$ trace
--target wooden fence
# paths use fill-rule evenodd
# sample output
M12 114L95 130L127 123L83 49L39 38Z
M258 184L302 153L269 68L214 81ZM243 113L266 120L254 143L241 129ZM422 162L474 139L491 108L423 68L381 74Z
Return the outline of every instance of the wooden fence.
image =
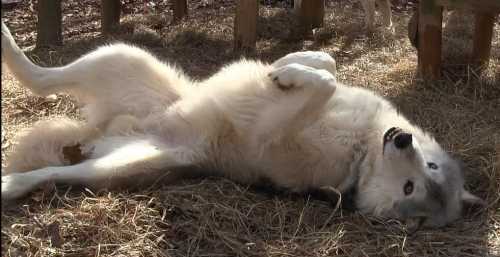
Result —
M413 28L418 38L418 65L419 73L425 78L436 79L440 77L441 71L442 7L467 9L476 13L474 43L472 57L473 62L483 66L489 62L492 36L495 16L500 12L500 0L420 0L418 9L417 28ZM61 0L38 0L37 47L58 44L62 44L62 25ZM234 23L234 49L254 49L257 37L257 21L259 4L259 0L238 0L236 8ZM302 32L309 33L311 29L323 26L325 0L295 0L294 4L296 13L300 21ZM120 0L101 0L101 30L104 35L111 33L120 23L120 16L121 4ZM171 0L172 4L174 21L178 21L184 18L188 13L187 0Z
M39 0L38 5L37 45L37 47L42 47L52 45L58 45L62 44L62 25L61 0ZM236 9L234 27L234 45L236 49L251 49L255 46L257 31L257 21L259 4L257 0L238 0ZM311 0L299 1L295 0L296 9L302 25L305 30L321 26L323 21L324 13L324 0ZM101 0L101 32L105 35L113 32L120 22L120 16L121 4L120 0ZM172 0L173 17L174 21L178 21L184 18L188 13L188 7L187 0Z
M418 15L418 69L422 77L432 79L438 79L441 75L442 30L442 15L443 7L454 9L464 9L475 13L475 27L473 43L473 49L471 61L480 67L484 67L488 63L490 58L491 44L495 17L500 11L500 0L420 0L419 4Z

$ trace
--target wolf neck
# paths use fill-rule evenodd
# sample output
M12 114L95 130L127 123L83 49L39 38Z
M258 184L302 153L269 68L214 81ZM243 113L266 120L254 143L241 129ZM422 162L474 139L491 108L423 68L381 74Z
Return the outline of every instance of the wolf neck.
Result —
M353 149L356 153L353 161L349 168L348 177L336 188L341 192L342 196L341 201L342 208L353 211L353 210L357 209L356 204L356 200L360 178L366 172L367 168L370 169L371 163L370 161L372 157L368 150L366 146L359 149Z
M364 149L355 149L356 153L354 157L354 159L349 168L349 174L347 178L338 186L338 190L343 194L346 193L353 193L357 191L357 187L360 175L362 168L365 164L366 159L367 161L368 152Z
M349 175L338 187L338 189L343 195L344 200L347 200L347 206L350 207L355 208L356 204L355 201L359 186L362 186L367 177L373 176L374 167L376 160L382 152L383 148L383 136L386 130L392 126L383 123L385 122L378 122L372 125L371 133L365 135L363 142L361 146L354 145L352 151L356 153L353 161L350 167ZM407 122L403 117L396 113L394 119L399 121L398 123L402 121Z

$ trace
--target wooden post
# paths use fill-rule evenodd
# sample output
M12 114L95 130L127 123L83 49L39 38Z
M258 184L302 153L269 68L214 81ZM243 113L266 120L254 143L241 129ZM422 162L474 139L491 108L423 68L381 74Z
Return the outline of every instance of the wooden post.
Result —
M188 11L187 4L187 0L173 0L173 17L176 22L181 20L187 15Z
M313 28L317 28L323 26L324 14L324 8L325 4L324 0L294 0L294 8L296 12L299 17L300 22L303 32L307 33L311 32Z
M121 7L121 1L119 0L101 0L101 32L105 35L113 32L113 29L119 26L120 21Z
M419 13L418 9L419 8L415 9L412 15L409 20L408 25L408 37L412 45L417 49L418 49L418 31Z
M473 47L472 62L480 66L485 66L488 64L490 56L491 46L495 15L492 13L476 13L475 18L475 25Z
M53 45L62 45L62 21L61 0L39 0L37 6L37 14L38 18L37 29L37 37L36 46L37 48L50 46Z
M235 17L234 22L234 46L235 50L254 50L257 36L257 25L258 9L259 5L258 0L239 0L237 4Z
M442 40L442 7L435 4L435 0L420 0L419 7L418 41L418 68L421 76L425 79L439 79L441 74L441 62Z

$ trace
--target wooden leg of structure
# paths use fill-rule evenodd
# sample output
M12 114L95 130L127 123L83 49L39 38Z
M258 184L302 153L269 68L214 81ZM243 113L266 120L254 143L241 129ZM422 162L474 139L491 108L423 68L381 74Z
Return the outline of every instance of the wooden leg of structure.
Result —
M294 8L300 20L300 22L303 32L308 33L314 28L317 28L323 26L324 15L325 11L325 4L324 0L294 0Z
M254 50L257 36L257 28L258 6L259 5L257 0L239 0L237 4L235 17L234 22L234 44L235 50Z
M474 37L472 58L472 62L480 67L485 66L488 64L490 56L491 46L495 14L491 13L477 13L475 16L475 26Z
M418 28L419 16L419 12L417 8L413 13L409 20L408 25L408 37L412 45L417 49L418 49Z
M119 26L120 21L121 9L121 1L119 0L101 0L101 32L105 35L113 32L114 29Z
M188 11L187 0L173 0L173 18L176 22L181 20L187 15Z
M441 74L441 62L442 40L442 7L436 5L435 0L420 0L419 7L418 44L418 64L419 74L425 79L439 79Z
M37 29L37 37L36 46L37 48L50 46L53 45L62 45L62 21L61 0L39 0L37 6L38 10L37 11L38 18Z

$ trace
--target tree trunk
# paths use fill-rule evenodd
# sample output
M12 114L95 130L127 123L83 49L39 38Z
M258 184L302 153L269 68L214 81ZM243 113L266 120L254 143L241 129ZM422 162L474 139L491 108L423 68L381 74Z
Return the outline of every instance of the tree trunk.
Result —
M249 52L254 50L256 42L257 34L257 24L258 10L259 4L257 0L239 0L237 4L235 17L234 22L234 46L235 50L241 50Z
M494 13L477 13L475 17L475 25L473 49L472 59L473 63L481 68L487 67L489 61L491 49L491 45L494 25L495 17Z
M62 19L61 4L61 0L39 0L37 6L37 14L38 18L37 27L37 39L36 46L37 48L50 46L55 45L62 45Z
M294 8L296 13L299 17L302 29L306 33L311 33L312 29L317 28L323 26L323 22L325 10L324 9L325 4L324 0L294 0Z
M173 11L174 21L179 21L187 15L188 11L187 4L187 0L173 0Z
M435 4L435 0L420 0L419 4L418 19L418 29L417 33L418 43L418 69L421 76L425 79L439 79L441 75L441 62L442 40L442 7Z
M121 8L121 4L120 0L101 0L101 30L104 35L106 35L113 32L114 29L119 26L120 20Z

